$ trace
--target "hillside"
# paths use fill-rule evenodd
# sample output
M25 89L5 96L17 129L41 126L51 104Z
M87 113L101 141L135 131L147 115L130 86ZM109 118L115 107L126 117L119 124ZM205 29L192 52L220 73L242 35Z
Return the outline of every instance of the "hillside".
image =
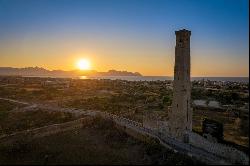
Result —
M112 121L108 121L99 118L95 118L93 123L81 129L77 129L73 131L69 131L41 138L38 138L30 142L20 142L12 146L0 146L0 164L45 164L43 165L52 164L77 164L100 165L112 165L135 164L137 165L160 164L181 165L198 164L200 163L191 158L166 149L152 140L146 143L136 139L128 135L120 129L116 127Z
M119 71L114 70L110 70L106 72L98 72L94 70L73 70L69 71L59 70L49 70L39 67L32 67L20 68L4 67L0 67L0 75L10 75L29 76L63 76L67 77L82 76L141 76L141 74L137 72Z

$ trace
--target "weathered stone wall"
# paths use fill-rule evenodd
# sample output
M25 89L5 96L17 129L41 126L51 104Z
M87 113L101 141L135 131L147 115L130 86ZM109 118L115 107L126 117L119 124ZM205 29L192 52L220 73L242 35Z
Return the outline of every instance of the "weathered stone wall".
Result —
M149 138L153 139L158 140L160 144L169 149L171 149L177 152L185 154L191 154L188 152L192 152L192 149L197 149L189 145L177 140L169 136L164 133L160 133L155 130L152 130L148 128L142 127L144 126L140 123L135 122L125 118L119 117L118 116L103 112L99 112L99 115L104 118L112 120L118 125L128 134L142 141L146 141L150 139ZM220 158L212 156L212 157L208 155L207 154L206 152L202 151L204 153L193 153L192 157L193 156L206 163L211 164L218 164L218 162L222 162L224 164L229 164L220 160Z
M192 132L188 132L189 138L189 143L197 147L200 147L206 150L211 153L213 153L219 156L220 156L226 160L236 164L238 163L247 164L245 165L249 164L249 158L242 152L232 147L223 145L218 143L214 143L210 142L201 136L197 134Z
M140 140L145 141L149 140L149 137L153 138L159 141L164 147L171 149L176 150L181 153L187 154L195 157L206 163L211 164L226 164L226 165L231 163L248 165L248 157L244 153L239 151L234 148L230 147L220 144L214 144L207 141L202 137L192 132L188 132L190 139L190 144L185 143L178 140L172 137L166 133L162 133L157 131L146 128L140 123L135 122L125 118L119 117L115 115L109 114L104 112L100 112L100 115L104 118L112 120L118 125L126 132L130 135Z
M30 130L23 131L0 137L0 144L5 145L12 144L16 142L25 141L29 141L36 138L47 136L61 132L77 129L93 123L93 118L97 115L101 116L102 118L107 119L114 121L119 128L124 130L128 134L133 137L142 141L147 142L153 139L158 140L158 142L165 147L181 153L187 154L195 157L206 163L211 164L223 164L236 163L243 164L247 165L249 162L248 158L244 153L237 150L231 147L227 147L223 145L209 142L202 137L196 134L191 132L186 132L189 136L189 144L180 141L172 137L165 132L161 132L147 128L145 128L142 124L128 119L104 112L96 111L93 115L73 121L68 122L61 124L56 124L42 127Z

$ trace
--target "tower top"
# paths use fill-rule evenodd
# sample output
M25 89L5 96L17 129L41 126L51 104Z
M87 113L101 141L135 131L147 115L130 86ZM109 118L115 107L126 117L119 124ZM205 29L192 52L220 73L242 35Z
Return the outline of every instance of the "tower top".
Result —
M191 31L185 29L181 29L183 30L175 31L176 36L177 35L182 35L187 36L185 35L191 36Z

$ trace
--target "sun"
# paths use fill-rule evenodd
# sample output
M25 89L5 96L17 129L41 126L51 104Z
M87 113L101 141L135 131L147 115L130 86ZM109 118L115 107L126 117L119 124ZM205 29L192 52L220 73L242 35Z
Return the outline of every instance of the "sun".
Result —
M89 70L91 65L90 66L90 61L86 59L80 59L77 63L77 65L78 69L83 70Z

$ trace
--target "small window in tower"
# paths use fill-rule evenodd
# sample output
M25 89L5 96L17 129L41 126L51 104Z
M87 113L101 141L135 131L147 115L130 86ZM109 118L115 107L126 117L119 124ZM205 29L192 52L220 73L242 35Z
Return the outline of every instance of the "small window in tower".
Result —
M189 106L188 108L189 103L187 99L187 123L188 121L188 113L189 109L188 111Z
M178 105L177 103L177 107L178 109Z

